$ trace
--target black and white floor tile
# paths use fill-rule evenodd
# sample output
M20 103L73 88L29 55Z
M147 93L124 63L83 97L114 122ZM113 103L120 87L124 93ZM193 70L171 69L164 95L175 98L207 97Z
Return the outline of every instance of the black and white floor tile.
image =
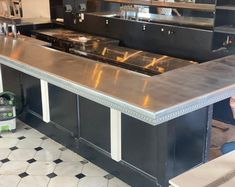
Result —
M128 185L122 181L114 177L113 176L97 166L89 162L79 155L64 147L60 144L47 137L36 130L19 121L17 123L17 130L15 133L7 132L2 132L0 135L0 187L66 187L128 187Z

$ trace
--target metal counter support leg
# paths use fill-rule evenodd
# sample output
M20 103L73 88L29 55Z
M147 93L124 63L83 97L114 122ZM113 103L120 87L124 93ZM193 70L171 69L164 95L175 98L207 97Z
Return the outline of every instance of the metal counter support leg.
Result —
M50 112L49 101L48 86L48 82L44 81L45 80L40 80L41 87L42 107L43 120L44 122L49 123L50 121Z
M111 109L110 112L110 121L111 129L110 127L111 135L111 155L112 159L118 162L121 161L122 157L121 159L122 154L121 149L121 112L113 109Z
M0 93L3 92L3 85L2 72L1 63L0 65Z

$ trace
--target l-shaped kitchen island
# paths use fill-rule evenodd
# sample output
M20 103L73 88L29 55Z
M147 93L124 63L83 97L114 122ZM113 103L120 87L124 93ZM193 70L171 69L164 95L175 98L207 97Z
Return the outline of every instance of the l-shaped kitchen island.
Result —
M76 152L133 186L142 187L168 186L169 179L207 161L210 143L210 132L213 109L213 104L235 95L235 55L199 64L193 64L158 75L149 76L136 72L85 58L72 55L52 49L45 43L30 38L23 40L0 36L0 50L1 78L0 85L1 91L11 91L15 93L21 102L20 107L24 109L19 119Z

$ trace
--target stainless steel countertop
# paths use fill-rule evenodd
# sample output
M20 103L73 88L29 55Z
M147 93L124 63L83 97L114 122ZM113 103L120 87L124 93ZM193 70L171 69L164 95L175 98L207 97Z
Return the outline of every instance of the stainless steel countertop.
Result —
M19 40L14 40L11 38L5 38L0 36L0 63L8 66L43 80L106 106L116 109L124 113L153 125L157 125L164 122L204 107L229 97L235 94L235 55L198 65L192 65L165 73L157 76L149 77L124 69L84 58L75 56L30 43Z

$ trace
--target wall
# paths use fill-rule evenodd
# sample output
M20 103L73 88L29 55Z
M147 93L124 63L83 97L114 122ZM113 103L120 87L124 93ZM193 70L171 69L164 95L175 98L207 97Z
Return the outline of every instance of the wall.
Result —
M10 14L9 7L9 5L8 1L4 0L0 0L0 15L7 16L11 15Z
M49 0L22 0L23 17L26 18L50 18L50 11Z

